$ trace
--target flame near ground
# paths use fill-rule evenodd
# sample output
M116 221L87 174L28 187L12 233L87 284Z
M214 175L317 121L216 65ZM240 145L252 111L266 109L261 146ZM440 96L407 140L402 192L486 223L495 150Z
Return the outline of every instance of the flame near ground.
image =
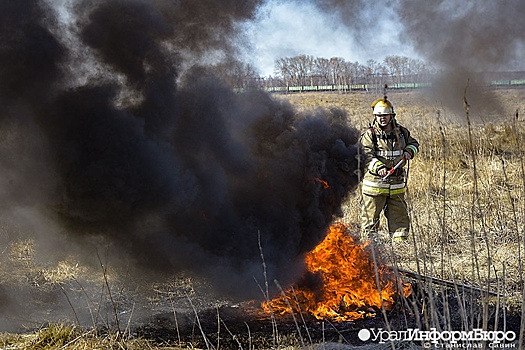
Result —
M339 223L331 226L324 240L305 256L305 261L309 275L316 276L319 280L315 287L302 285L293 287L283 292L281 296L262 304L264 311L279 315L294 313L309 314L318 319L330 319L338 322L355 320L367 317L374 317L379 309L391 310L394 305L395 299L403 294L407 298L411 293L411 285L403 282L400 278L393 275L388 267L380 264L375 265L367 241L362 245L356 243L345 225Z

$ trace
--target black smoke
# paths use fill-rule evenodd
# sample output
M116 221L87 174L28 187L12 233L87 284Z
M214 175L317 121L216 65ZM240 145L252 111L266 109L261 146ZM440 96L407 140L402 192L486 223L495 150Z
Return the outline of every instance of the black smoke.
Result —
M303 254L321 241L346 195L355 189L361 174L357 131L346 124L345 114L338 110L298 113L288 104L256 90L239 94L222 85L207 68L193 64L211 53L222 49L225 58L235 53L236 22L250 19L259 4L254 1L150 1L128 0L74 2L69 8L53 9L45 1L10 1L1 2L0 81L2 111L0 132L2 137L0 166L3 174L2 195L5 216L16 208L32 208L54 231L39 234L58 245L65 240L77 243L74 251L93 256L99 243L136 263L133 270L149 274L167 274L188 271L206 277L221 292L244 297L262 297L254 279L263 280L261 251L270 277L284 285L296 281L302 269ZM48 244L49 254L57 254L65 247ZM67 11L66 19L57 20L58 11Z

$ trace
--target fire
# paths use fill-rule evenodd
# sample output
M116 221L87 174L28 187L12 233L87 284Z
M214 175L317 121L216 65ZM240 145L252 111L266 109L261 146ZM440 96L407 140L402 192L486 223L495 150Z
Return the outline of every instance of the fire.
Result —
M265 311L283 315L292 311L296 313L300 312L310 314L319 319L327 318L338 322L348 321L375 316L377 311L383 307L387 310L392 309L394 302L394 298L402 293L407 297L411 292L411 286L388 273L386 266L378 265L377 278L373 262L365 245L356 244L351 236L347 233L348 229L342 223L331 226L325 239L306 256L305 260L309 274L319 278L319 286L315 288L302 286L288 289L282 296L261 305Z
M327 181L324 180L319 178L314 178L313 181L319 182L323 187L323 189L326 189L330 188L330 187Z

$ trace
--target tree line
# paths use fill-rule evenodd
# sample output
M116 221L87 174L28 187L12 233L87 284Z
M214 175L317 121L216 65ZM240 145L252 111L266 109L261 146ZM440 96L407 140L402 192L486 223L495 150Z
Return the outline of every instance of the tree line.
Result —
M240 62L235 62L214 67L215 72L229 85L234 88L245 88L251 86L255 86L263 88L297 86L343 86L358 85L377 86L385 84L391 85L409 83L424 83L430 81L436 70L433 66L421 60L397 55L387 56L381 63L371 58L364 64L357 62L349 62L340 57L324 58L305 55L290 57L285 57L274 60L274 76L261 77L251 65Z

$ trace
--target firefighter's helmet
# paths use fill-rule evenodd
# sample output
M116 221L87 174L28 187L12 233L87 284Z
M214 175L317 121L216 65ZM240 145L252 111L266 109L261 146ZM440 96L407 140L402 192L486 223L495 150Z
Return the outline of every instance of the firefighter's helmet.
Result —
M386 114L395 116L394 107L390 101L385 98L381 98L379 99L378 99L372 103L373 114L376 115L384 115Z

